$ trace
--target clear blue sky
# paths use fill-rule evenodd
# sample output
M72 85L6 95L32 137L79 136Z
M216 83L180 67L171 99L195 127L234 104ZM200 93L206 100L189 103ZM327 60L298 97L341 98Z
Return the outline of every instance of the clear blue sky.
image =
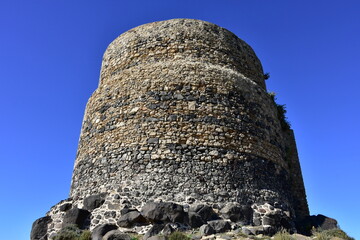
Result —
M68 196L72 171L85 105L91 94L97 87L102 55L108 44L120 34L134 27L149 22L174 18L194 18L212 22L230 30L252 46L263 64L265 72L270 72L271 77L267 82L268 90L277 93L278 102L287 106L289 119L295 131L311 214L321 213L337 219L341 227L353 237L360 239L359 221L360 177L359 149L360 145L360 103L359 98L360 78L360 2L356 0L222 0L141 1L101 0L0 0L0 7L0 158L1 162L0 173L0 224L1 240L28 240L32 222L46 214L50 207Z

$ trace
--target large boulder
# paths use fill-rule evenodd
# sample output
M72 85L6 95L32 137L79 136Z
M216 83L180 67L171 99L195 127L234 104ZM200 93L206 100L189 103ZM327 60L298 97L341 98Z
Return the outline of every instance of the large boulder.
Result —
M119 220L117 222L119 227L129 228L134 226L138 226L146 224L147 221L146 220L138 211L131 211L121 216Z
M87 223L90 216L91 215L90 212L84 209L80 209L75 207L67 211L64 217L62 225L63 228L69 225L77 225L80 229L84 229L87 227Z
M188 215L188 222L189 226L193 228L197 228L201 226L207 222L203 220L200 215L194 212L189 212Z
M144 205L144 206L141 211L141 214L152 223L166 223L170 222L175 223L185 223L187 219L187 215L184 211L183 206L180 205L175 203L167 202L158 202L160 203L153 202L149 202Z
M251 224L250 223L252 218L253 212L252 208L249 206L240 205L239 203L227 203L220 211L221 215L226 219L230 219L233 222L240 222L245 225Z
M101 194L92 195L85 198L83 202L83 208L90 211L95 209L101 206L105 201L106 194L105 193L101 193Z
M224 220L212 220L214 221L210 221L209 220L208 225L212 227L216 233L221 233L231 230L231 226L229 222Z
M40 239L45 237L47 233L48 228L48 224L52 221L51 217L48 216L37 219L34 223L33 223L31 232L30 237L31 240L40 240Z
M194 213L198 214L204 222L214 220L219 219L219 217L210 206L203 204L198 204L191 206L189 209L189 213L193 212Z
M91 236L91 239L94 240L102 240L105 235L110 231L115 230L118 228L116 225L110 224L101 224L103 225L99 225L93 229Z

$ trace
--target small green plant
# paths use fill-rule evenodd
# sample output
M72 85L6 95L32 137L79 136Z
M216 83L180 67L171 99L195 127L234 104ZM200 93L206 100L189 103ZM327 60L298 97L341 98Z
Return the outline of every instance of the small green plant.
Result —
M274 240L292 240L294 239L286 230L282 230L278 232L274 235Z
M264 80L266 80L270 78L270 72L269 74L268 72L264 74Z
M83 231L78 240L91 240L91 232L88 230L84 230L86 231Z
M55 240L91 240L91 232L87 230L81 230L75 225L69 225L60 230L60 232L52 239Z
M52 239L56 240L77 240L80 236L82 232L76 225L68 225L60 230L58 234Z
M142 239L142 235L138 234L130 234L131 240L141 240Z
M316 239L321 240L330 240L335 237L340 238L346 240L356 240L353 238L348 236L345 232L338 228L331 229L327 230L322 230L318 228L318 229L313 230L312 233L315 237L316 235Z
M287 119L286 114L287 113L286 106L285 104L282 105L277 103L276 100L276 94L273 92L269 92L268 94L270 97L273 103L277 110L277 115L280 122L281 126L283 130L288 130L291 128L291 124L290 123Z
M168 240L189 240L190 238L188 236L181 232L177 231L176 231L172 233L168 236Z

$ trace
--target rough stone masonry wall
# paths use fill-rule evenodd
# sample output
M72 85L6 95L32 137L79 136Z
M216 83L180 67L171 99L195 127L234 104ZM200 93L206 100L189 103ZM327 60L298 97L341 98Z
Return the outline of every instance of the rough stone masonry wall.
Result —
M287 160L288 149L287 138L281 128L277 115L276 108L266 91L261 64L252 49L244 42L228 31L213 24L196 20L177 19L143 25L123 34L110 44L104 55L99 86L90 98L86 109L72 181L71 196L75 201L90 195L104 192L130 199L133 205L138 206L150 200L161 199L167 201L183 202L196 201L212 204L228 202L238 202L245 205L268 202L290 212L293 218L307 211L305 193L294 193L293 189L294 183L303 187L301 176L293 176ZM301 201L301 209L293 208L296 201Z

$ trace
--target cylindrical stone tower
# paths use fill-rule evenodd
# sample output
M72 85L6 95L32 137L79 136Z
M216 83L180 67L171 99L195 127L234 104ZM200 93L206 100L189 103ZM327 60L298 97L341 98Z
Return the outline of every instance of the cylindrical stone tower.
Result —
M112 42L104 54L99 86L89 100L86 108L72 180L71 197L77 199L104 192L118 194L138 206L150 200L159 200L181 202L197 201L209 204L219 204L227 202L236 202L246 205L269 203L288 211L293 218L308 215L306 199L292 131L281 126L276 106L266 90L262 66L251 47L227 30L208 22L186 19L176 19L142 25L126 32Z

